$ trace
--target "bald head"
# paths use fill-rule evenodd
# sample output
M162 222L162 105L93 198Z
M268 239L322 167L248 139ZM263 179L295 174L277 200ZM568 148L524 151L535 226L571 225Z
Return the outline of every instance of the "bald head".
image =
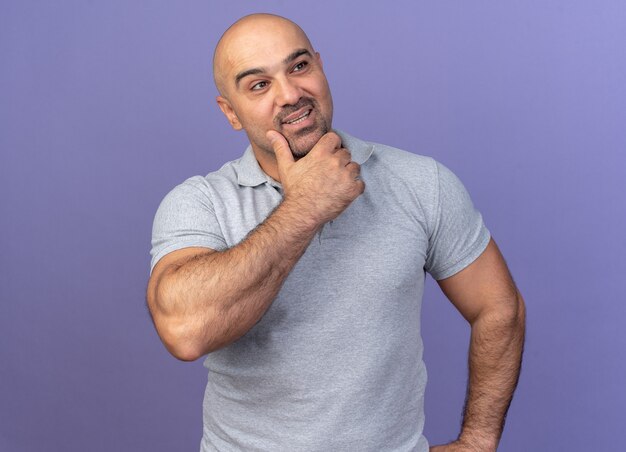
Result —
M276 160L272 145L267 137L268 131L273 130L283 135L296 158L306 155L323 135L331 130L333 111L332 98L320 55L314 51L308 38L301 28L290 20L278 16L266 14L254 14L241 19L227 29L217 44L214 55L213 66L215 82L220 94L216 99L217 103L233 129L245 131L259 163L270 176L275 177Z
M258 44L264 42L281 37L285 39L293 39L302 43L309 52L314 53L311 43L304 31L295 23L281 16L260 13L246 16L238 20L226 30L216 45L213 60L213 73L216 86L222 96L227 97L228 91L237 80L227 78L235 67L240 64L254 48L258 51Z

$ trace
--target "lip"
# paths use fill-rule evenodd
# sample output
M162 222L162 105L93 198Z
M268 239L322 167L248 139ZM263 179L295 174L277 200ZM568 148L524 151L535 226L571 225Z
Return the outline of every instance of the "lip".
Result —
M309 119L313 111L313 107L311 106L307 106L302 108L291 114L282 120L282 124L285 125L293 125L288 123L304 115L308 112L309 112L309 116L305 119Z

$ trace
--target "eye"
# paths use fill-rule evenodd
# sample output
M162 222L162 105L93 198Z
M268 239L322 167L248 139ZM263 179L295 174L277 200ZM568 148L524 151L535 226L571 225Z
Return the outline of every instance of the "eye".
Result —
M301 61L294 66L292 72L298 72L303 70L308 66L308 62L306 61Z
M252 91L256 91L264 89L268 84L268 82L266 81L261 81L256 83L250 88Z

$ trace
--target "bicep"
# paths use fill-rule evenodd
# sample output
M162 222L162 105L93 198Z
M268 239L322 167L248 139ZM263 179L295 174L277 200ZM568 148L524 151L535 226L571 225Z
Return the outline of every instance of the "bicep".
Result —
M520 297L505 261L495 242L492 238L483 253L473 262L465 268L452 276L438 281L439 286L447 297L468 322L472 323L483 311L493 309L516 309L517 303Z

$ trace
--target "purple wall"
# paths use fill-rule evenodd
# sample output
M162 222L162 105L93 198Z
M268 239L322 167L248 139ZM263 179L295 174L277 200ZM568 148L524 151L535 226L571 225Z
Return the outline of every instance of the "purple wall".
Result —
M252 2L150 1L20 1L0 3L0 451L197 451L200 436L202 396L206 375L200 363L184 364L170 357L159 343L144 306L151 222L157 205L167 191L188 176L207 173L243 152L244 136L231 131L215 104L210 68L211 51L223 29L241 15L260 10L283 14L300 23L321 53L336 101L335 125L355 135L436 157L462 177L508 260L528 304L528 336L523 374L502 443L502 451L613 451L623 430L626 401L625 316L626 145L626 8L623 1L397 1L392 8L378 1L256 2L260 7L243 6ZM426 433L433 443L456 436L464 390L468 328L431 282L424 304L424 330L429 378Z

